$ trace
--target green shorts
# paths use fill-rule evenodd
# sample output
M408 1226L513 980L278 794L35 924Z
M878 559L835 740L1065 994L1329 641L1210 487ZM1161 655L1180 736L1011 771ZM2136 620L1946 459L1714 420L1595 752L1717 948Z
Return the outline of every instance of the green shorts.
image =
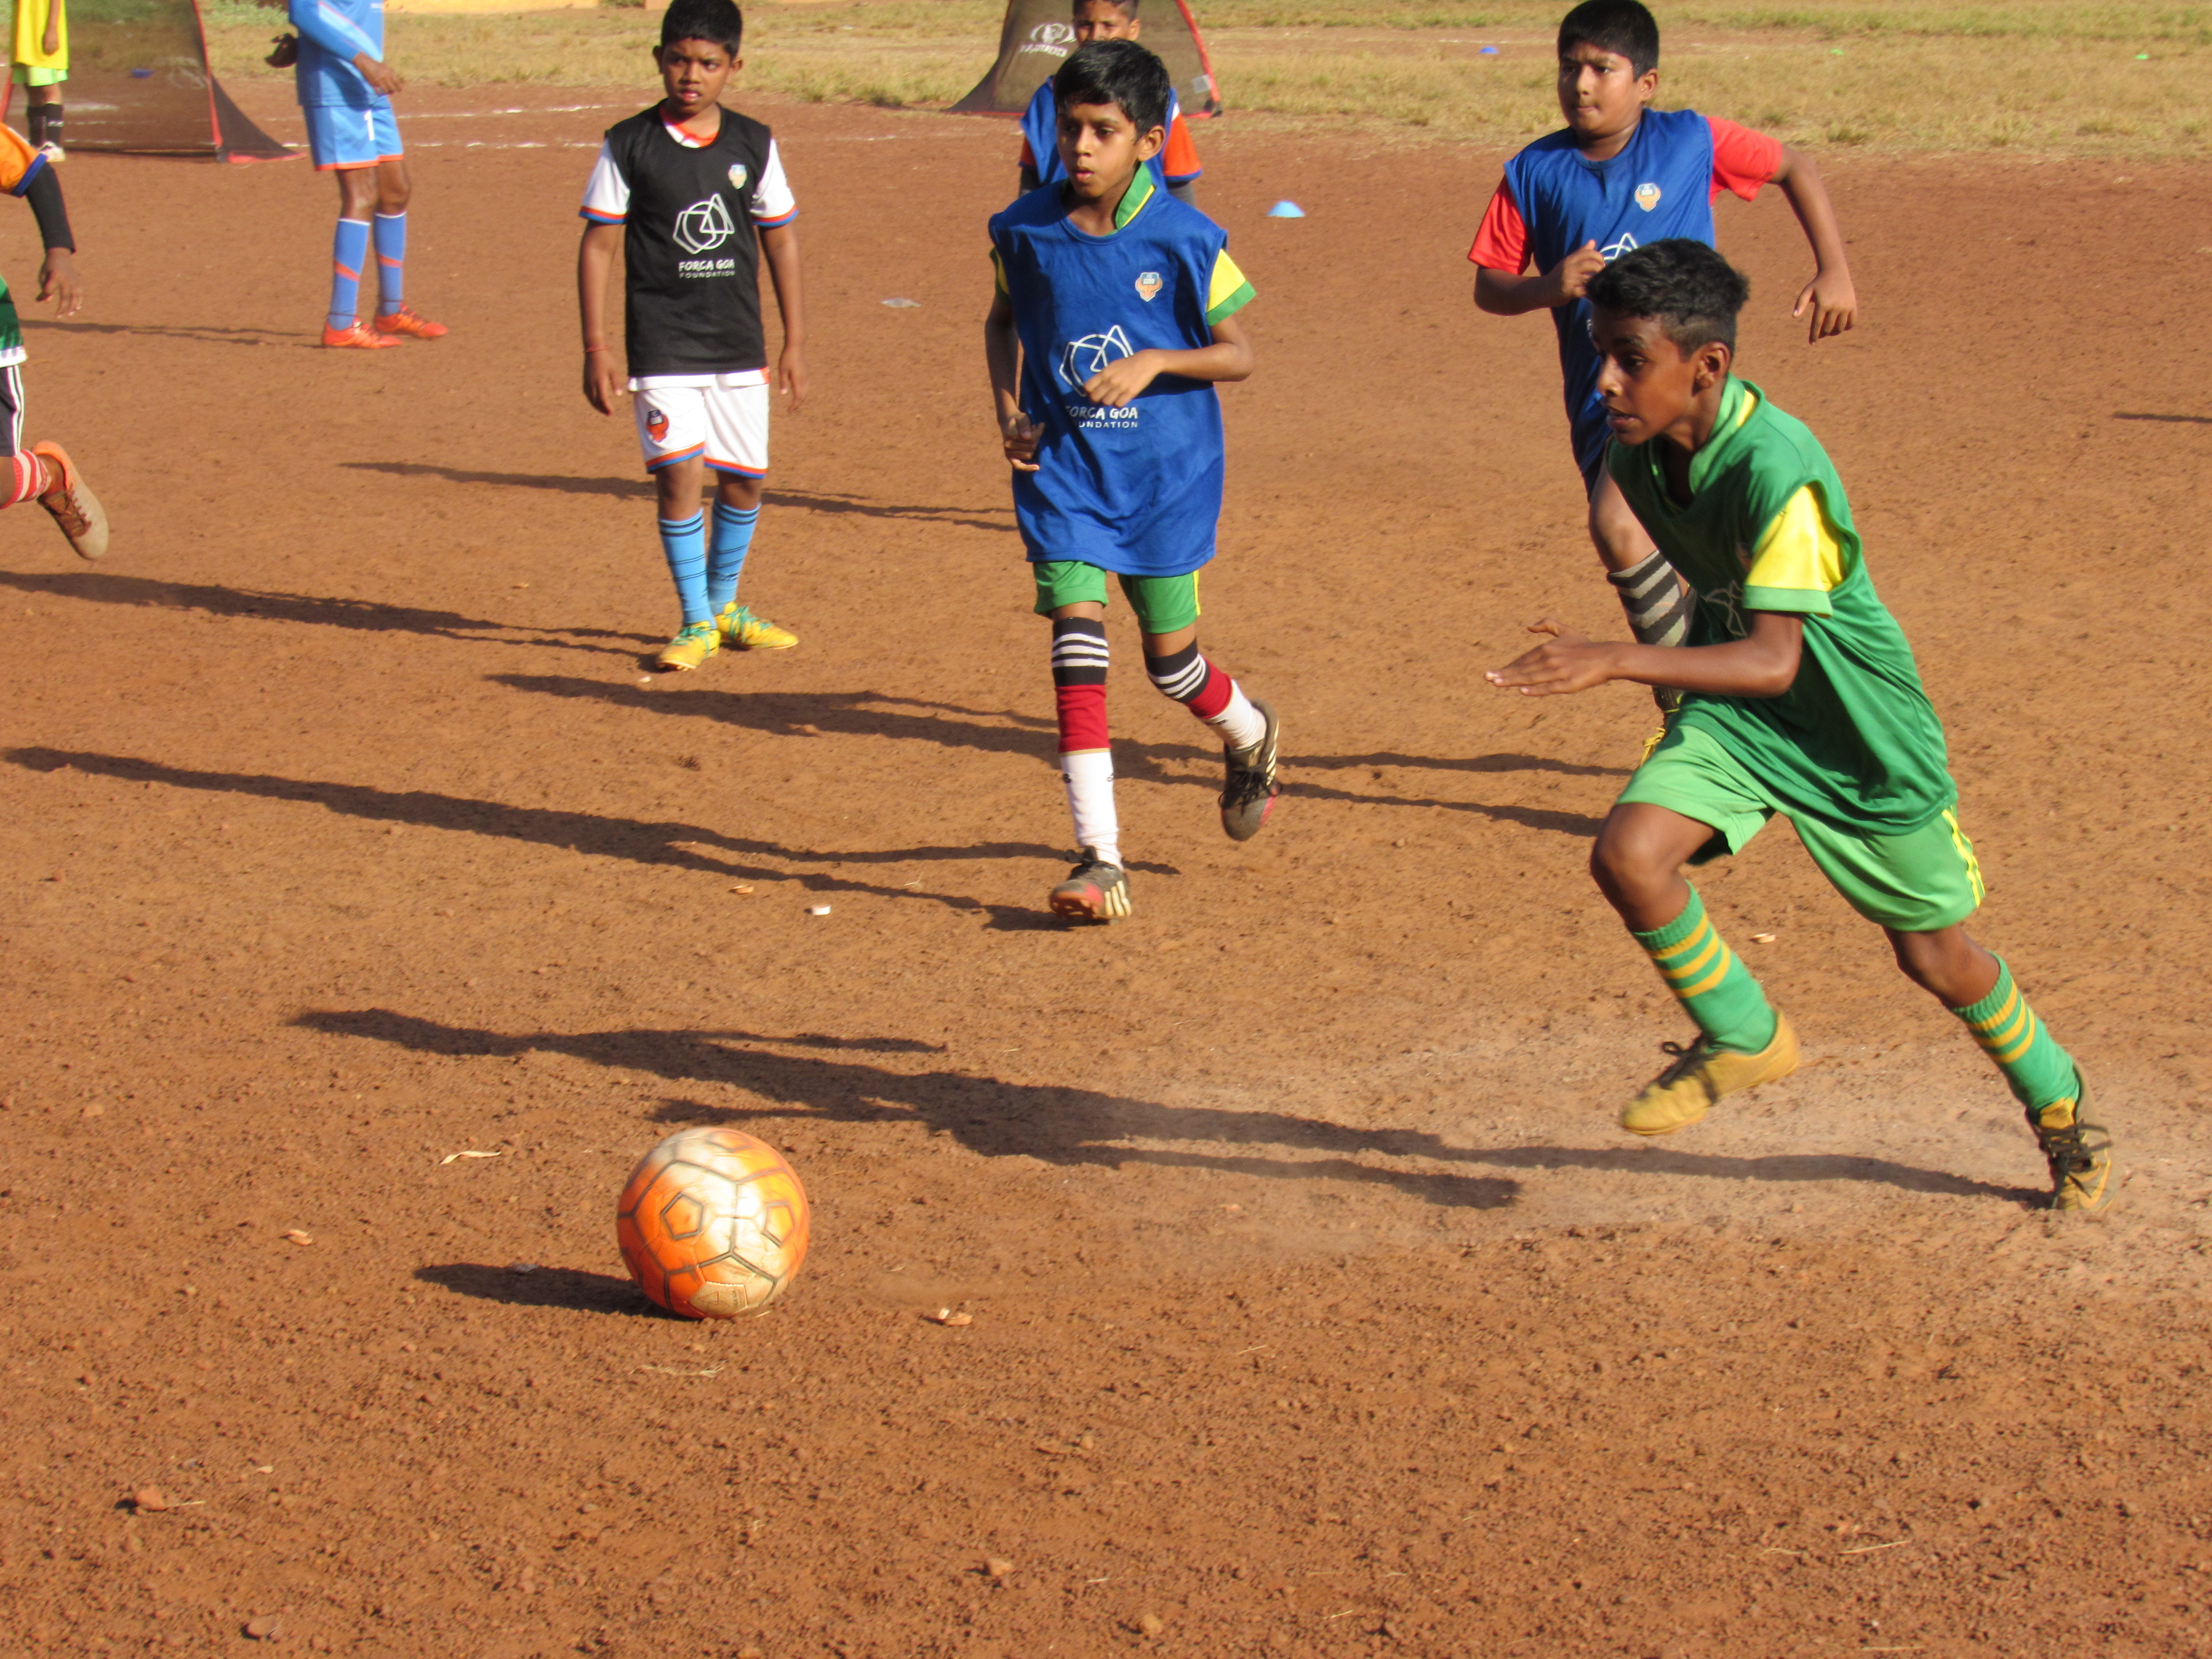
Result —
M1905 932L1931 932L1963 921L1980 907L1984 888L1975 853L1952 807L1906 835L1881 836L1856 833L1804 816L1791 819L1801 841L1827 878L1860 915L1882 927ZM1699 864L1743 848L1782 808L1718 739L1700 726L1677 722L1619 797L1619 803L1652 804L1714 828L1716 835L1691 861Z
M43 68L16 64L13 66L14 84L33 87L43 87L59 84L68 80L66 70Z
M1194 625L1200 614L1198 571L1179 576L1161 578L1119 576L1118 580L1145 634L1168 635ZM1109 604L1106 569L1079 560L1033 562L1036 615L1048 615L1060 606L1080 603Z

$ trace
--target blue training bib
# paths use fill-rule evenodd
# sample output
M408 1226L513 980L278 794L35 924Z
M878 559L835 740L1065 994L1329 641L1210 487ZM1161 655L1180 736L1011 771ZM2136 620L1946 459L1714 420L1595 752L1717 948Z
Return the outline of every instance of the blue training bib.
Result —
M1017 521L1030 561L1081 560L1128 576L1176 576L1199 568L1212 557L1224 488L1224 434L1218 398L1211 383L1163 375L1123 410L1091 404L1079 388L1106 364L1146 349L1198 349L1212 343L1206 316L1213 267L1227 240L1224 230L1140 177L1133 188L1149 191L1140 207L1111 236L1092 237L1070 224L1060 186L1048 185L1024 196L991 220L989 229L1024 350L1022 401L1029 418L1044 429L1035 473L1012 473Z
M1553 133L1520 151L1505 164L1504 176L1527 230L1530 255L1537 270L1547 270L1583 243L1595 241L1607 261L1655 241L1681 237L1712 245L1715 236L1711 198L1714 152L1711 123L1695 112L1647 110L1622 153L1602 162L1586 159L1566 131ZM1600 364L1590 333L1590 308L1585 300L1553 309L1565 399L1578 464L1588 472L1601 459L1609 434L1595 389Z

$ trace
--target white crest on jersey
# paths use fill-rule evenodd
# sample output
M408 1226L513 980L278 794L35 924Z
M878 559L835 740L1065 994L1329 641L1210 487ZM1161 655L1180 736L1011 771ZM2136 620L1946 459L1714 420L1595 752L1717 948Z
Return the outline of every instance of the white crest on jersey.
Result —
M1655 183L1647 181L1638 185L1634 193L1634 198L1640 208L1648 212L1656 208L1662 195L1662 188Z
M722 198L719 194L693 204L678 214L672 235L677 243L687 252L697 255L719 246L734 236L737 230Z
M1117 325L1105 332L1090 334L1064 344L1056 367L1059 378L1070 389L1078 388L1111 363L1133 355L1133 349L1121 328Z

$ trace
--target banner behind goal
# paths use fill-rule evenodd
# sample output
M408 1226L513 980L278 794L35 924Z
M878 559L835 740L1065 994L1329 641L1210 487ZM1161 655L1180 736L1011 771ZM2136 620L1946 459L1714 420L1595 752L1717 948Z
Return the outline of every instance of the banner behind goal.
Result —
M259 129L229 98L209 68L202 22L195 0L69 0L69 79L60 88L66 112L65 149L204 156L235 161L282 159L295 153ZM9 85L2 105L10 124L22 130L27 89Z
M1075 48L1069 0L1007 0L998 57L984 78L949 112L1021 114L1037 89ZM1174 82L1182 112L1188 118L1219 114L1222 106L1207 51L1186 0L1147 0L1141 12L1141 44L1160 56Z

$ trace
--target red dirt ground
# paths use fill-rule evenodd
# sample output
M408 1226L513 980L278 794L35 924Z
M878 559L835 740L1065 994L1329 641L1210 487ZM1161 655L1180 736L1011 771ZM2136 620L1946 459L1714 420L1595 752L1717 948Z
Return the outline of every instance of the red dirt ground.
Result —
M229 1651L276 1618L276 1644L349 1654L714 1656L2199 1654L2212 1644L2204 1040L2207 445L2212 179L2203 169L1832 161L1865 302L1859 334L1808 350L1785 314L1806 263L1784 205L1724 206L1722 238L1757 282L1742 364L1827 440L1943 715L1993 894L1982 923L2094 1079L2128 1170L2108 1220L2054 1229L2034 1207L2042 1171L2001 1083L1777 830L1704 883L1716 913L1800 1024L1808 1069L1665 1144L1627 1145L1612 1115L1684 1024L1586 881L1586 845L1649 725L1634 688L1532 708L1479 684L1544 611L1618 632L1580 530L1547 328L1476 317L1462 258L1497 158L1221 125L1205 191L1257 286L1258 376L1229 393L1232 484L1206 637L1287 720L1285 811L1247 847L1219 837L1204 736L1142 684L1120 613L1115 714L1139 915L1113 930L1062 932L1041 910L1066 859L1046 674L983 393L983 219L1012 189L1011 125L842 108L772 107L805 210L814 400L785 419L747 595L804 645L642 684L672 614L629 434L575 392L572 211L597 131L644 96L417 98L415 298L453 337L368 359L313 350L332 191L305 170L75 157L66 173L94 301L78 325L33 326L30 428L71 445L113 511L114 553L88 569L32 510L0 523L10 698L0 775L9 1044L0 1089L0 1327L9 1371L0 1579L9 1631L33 1652ZM788 1150L814 1194L815 1253L793 1295L761 1322L699 1328L647 1313L613 1251L611 1201L633 1159L672 1126L739 1124ZM5 257L20 289L33 265L20 213Z

